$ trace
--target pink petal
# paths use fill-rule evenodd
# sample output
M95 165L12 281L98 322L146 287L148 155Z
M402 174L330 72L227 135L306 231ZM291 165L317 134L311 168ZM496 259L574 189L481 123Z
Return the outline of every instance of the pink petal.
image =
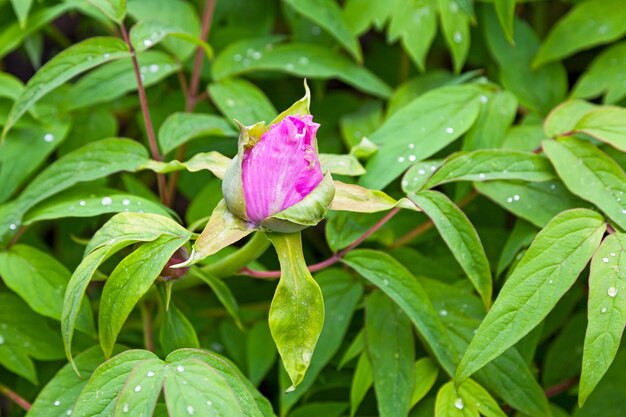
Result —
M313 123L311 115L303 116L288 116L280 122L271 126L269 131L263 135L259 142L251 148L244 150L242 166L243 186L248 220L257 223L299 202L315 188L321 181L323 177L315 145L316 135L319 124Z

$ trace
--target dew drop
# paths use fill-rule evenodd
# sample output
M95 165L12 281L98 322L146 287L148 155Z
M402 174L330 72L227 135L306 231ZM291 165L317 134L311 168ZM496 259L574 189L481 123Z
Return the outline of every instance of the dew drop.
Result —
M610 297L615 297L617 294L617 289L614 287L610 287L607 292Z
M615 257L616 255L616 253L612 252L610 254L611 257Z
M457 409L461 410L465 407L464 406L463 402L461 398L457 398L454 404L454 405Z
M423 175L427 172L423 169L419 169L418 172L419 175Z
M71 416L72 415L72 411L73 410L69 409L66 411L66 415L68 416Z
M184 366L180 365L178 365L176 369L177 369L177 371L182 373L182 371L183 373L185 369Z
M384 279L383 282L383 283L385 286L389 285L389 281L388 279Z
M439 314L444 317L448 315L448 314L447 310L443 309L441 310L440 310Z
M289 63L287 64L286 65L286 69L290 71L294 69L294 65L290 63Z
M302 354L302 360L306 363L310 362L311 358L311 352L307 351L304 351Z
M124 404L122 411L125 413L127 413L129 410L129 406L128 404Z
M556 185L555 184L551 184L550 187L551 190L555 190L556 189Z
M520 200L520 196L517 194L516 193L513 197L514 202L515 201L519 201Z
M512 203L513 202L513 198L512 197L508 197L507 200L508 203Z
M488 97L484 95L481 95L480 98L479 97L481 103L483 103L483 104L488 102Z
M80 200L79 203L80 206L85 206L86 204L87 203L83 200Z
M226 100L226 104L230 107L234 107L236 104L235 100L234 100L230 98Z
M411 142L408 146L409 149L414 149L415 145L412 143Z
M437 167L433 165L433 166L430 167L430 169L433 173L437 168Z
M603 314L607 312L609 310L605 307L604 306L601 310L601 314L602 312Z
M140 68L140 72L143 74L144 74L148 72L148 68L143 66Z
M254 53L253 51L252 57L253 59L258 60L262 57L262 54L260 52L256 51Z
M145 39L143 42L143 43L145 47L149 47L152 46L153 42L149 39Z
M454 2L450 2L449 7L449 8L452 13L456 13L458 11L458 7L457 3L453 1Z
M13 223L9 225L9 229L11 230L15 230L17 229L17 225Z
M187 411L189 415L193 415L194 413L194 408L190 405L188 406L187 407Z
M54 139L54 135L51 133L46 133L43 138L44 141L47 142L52 142Z
M310 62L308 58L304 56L303 56L299 58L299 62L300 64L305 66L309 64L309 62Z
M448 127L445 129L446 133L451 134L455 131L454 130L452 127Z
M604 263L608 263L609 262L609 258L605 257L602 259L603 264Z
M208 400L207 403L207 404L209 407L213 405L212 401Z
M141 385L137 385L134 389L135 392L140 392L142 388Z
M131 203L129 199L124 199L122 202L123 205L126 206L130 205L130 203Z
M622 212L622 214L626 214L626 209L623 209Z
M149 67L149 71L153 73L155 73L159 71L159 65L155 64L151 64Z
M405 160L405 158L403 157L399 157L398 160L399 163L403 163Z
M146 375L148 376L146 377L151 377L155 376L155 372L151 371L148 371Z
M455 43L461 43L463 39L463 38L462 34L458 31L456 31L453 36L453 39Z
M409 161L414 162L416 159L415 155L411 155L408 157Z
M480 179L484 179L485 178L485 174L484 173L480 173L479 176Z
M111 197L107 197L109 196L102 198L101 203L102 205L107 206L112 204L112 200Z
M103 56L104 59L108 59L110 56L110 54L109 53L105 53Z
M233 61L240 62L242 60L242 56L239 54L235 54L233 58L235 60Z
M54 401L54 406L58 406L62 403L58 400Z

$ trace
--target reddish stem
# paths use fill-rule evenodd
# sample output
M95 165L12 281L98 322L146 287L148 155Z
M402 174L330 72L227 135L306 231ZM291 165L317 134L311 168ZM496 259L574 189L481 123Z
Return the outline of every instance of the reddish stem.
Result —
M152 156L154 160L160 161L161 157L159 153L153 126L149 110L148 103L135 51L130 40L126 29L123 23L120 26L121 32L124 40L127 44L131 53L131 58L133 65L135 76L137 82L139 98L145 125L149 141ZM165 177L163 174L157 174L157 178L159 194L162 202L167 201Z
M0 385L0 393L2 394L26 411L29 411L31 407L30 403L18 394L9 388L1 384Z
M400 208L394 208L356 240L351 244L341 251L333 255L329 258L318 263L308 266L309 272L315 272L331 266L337 263L348 253L358 246L370 236L378 230L399 212ZM258 271L245 267L240 270L240 274L250 276L255 278L268 279L279 278L281 274L280 270L272 271Z

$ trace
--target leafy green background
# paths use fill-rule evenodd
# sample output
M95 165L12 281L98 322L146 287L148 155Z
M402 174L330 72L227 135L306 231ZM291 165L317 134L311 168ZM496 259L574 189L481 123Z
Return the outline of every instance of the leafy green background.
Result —
M626 352L620 344L626 321L626 10L622 0L0 0L0 414L10 416L230 416L333 417L345 416L422 417L526 416L619 417L626 415ZM245 125L271 120L301 97L304 78L311 89L310 110L317 124L321 165L334 176L336 194L324 221L298 235L270 235L272 242L226 212L220 181L237 150L238 120ZM168 268L187 259L192 246L197 249L189 269Z

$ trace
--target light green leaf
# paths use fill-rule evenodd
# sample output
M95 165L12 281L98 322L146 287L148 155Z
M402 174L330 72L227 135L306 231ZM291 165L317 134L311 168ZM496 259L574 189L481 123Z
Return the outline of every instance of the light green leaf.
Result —
M11 3L16 15L17 15L20 26L23 29L26 25L28 17L29 12L32 6L33 0L11 0Z
M284 366L293 384L287 391L295 389L302 381L309 366L314 352L315 346L322 330L324 321L324 303L321 289L308 270L303 256L301 238L299 233L289 234L280 234L275 233L267 235L277 252L281 268L281 277L271 304L269 314L269 324L271 332Z
M455 388L453 382L450 381L443 385L439 390L437 394L436 400L434 417L479 417L479 414L475 406L471 405L466 405L462 398Z
M545 157L533 153L499 149L490 149L464 153L456 153L447 158L444 162L426 182L423 187L429 189L445 183L460 181L474 181L505 180L546 181L555 178L555 173L550 163ZM408 184L412 182L407 180Z
M345 365L363 352L365 348L365 335L363 330L360 330L354 338L342 356L340 361L338 365L338 369L341 370Z
M487 309L491 306L492 284L490 266L480 239L475 229L465 214L448 198L444 194L434 191L423 191L416 194L410 194L409 198L433 221L440 234L480 295Z
M477 191L491 199L505 209L539 227L545 226L554 216L563 211L574 208L590 206L583 201L572 195L560 181L554 180L548 182L534 183L527 183L503 181L493 181L473 184Z
M439 371L436 363L430 357L424 357L415 362L415 387L411 397L410 406L411 408L421 400L431 389L436 381Z
M142 416L152 416L158 399L161 393L161 389L169 369L164 367L163 361L158 358L149 358L144 360L133 368L129 374L115 401L114 416L122 416L128 414Z
M28 211L24 218L24 225L29 225L41 221L69 217L91 217L106 213L130 212L158 214L162 216L171 217L170 212L160 204L148 199L106 188L90 186L76 186L69 190L58 194L37 205Z
M251 125L261 121L272 121L277 112L272 103L267 97L264 92L252 83L243 79L225 79L208 85L208 91L213 101L220 111L227 119L232 120L236 119L244 125Z
M444 369L450 374L454 372L456 361L456 354L452 349L451 343L438 315L420 284L411 273L392 257L382 252L370 250L353 250L343 258L343 262L355 270L365 278L378 287L400 306L409 317Z
M437 32L437 10L435 1L407 2L401 1L394 7L388 31L388 40L395 40L398 36L401 37L403 48L421 71L425 71L425 59ZM387 2L375 2L383 4Z
M413 163L424 160L457 139L471 127L478 115L480 88L470 85L438 88L422 95L389 117L381 127L369 136L370 140L381 147L369 161L366 167L367 172L361 179L360 184L368 188L381 189L396 178Z
M42 317L35 313L18 297L10 293L2 292L0 296L0 340L0 364L10 371L26 379L32 383L37 384L36 368L31 358L39 360L56 360L62 357L62 349L58 334Z
M163 153L166 154L193 139L204 136L236 137L237 133L227 121L218 116L207 114L177 113L173 113L165 120L159 129L158 136L158 143Z
M406 193L417 192L423 189L425 185L436 170L440 168L444 161L442 160L428 160L416 163L409 168L404 175L401 184L402 190ZM454 154L449 157L454 159Z
M153 353L142 350L128 350L120 354L103 363L93 372L79 396L71 413L76 416L102 416L113 415L119 392L123 389L126 381L129 375L135 367L140 366L145 360L154 361L160 361ZM152 371L156 373L156 368ZM93 400L97 398L97 402Z
M129 36L135 50L140 52L148 49L156 45L169 36L169 37L186 41L203 49L207 58L213 59L213 50L210 45L196 36L186 33L185 29L169 23L157 20L141 20L131 28Z
M606 213L608 217L619 225L622 229L626 229L626 199L624 195L626 191L626 175L618 163L597 148L590 142L571 137L567 137L556 141L543 141L544 151L550 159L559 175L569 190L578 196L592 203Z
M501 26L509 42L513 44L514 40L513 36L514 30L513 26L515 13L516 0L495 0L494 3L496 10L497 15Z
M197 334L192 324L182 312L176 307L174 303L170 303L168 310L164 311L159 334L159 340L164 353L168 354L179 348L199 348L199 343Z
M340 348L357 305L361 300L363 289L362 285L346 272L338 269L332 268L316 274L315 279L321 288L323 296L325 317L322 331L320 335L310 364L304 379L294 392L283 394L280 398L281 410L283 414L297 403L315 383L323 369L331 360ZM281 388L287 389L287 385Z
M596 416L609 417L622 417L626 411L626 406L621 394L626 386L626 374L623 372L626 367L626 350L620 349L617 354L613 364L588 399L582 408L575 407L573 417L592 417Z
M569 100L555 107L548 115L544 122L543 129L547 137L554 138L561 135L568 135L572 133L580 119L585 115L599 107L596 105L583 100L575 99L573 100Z
M588 323L583 352L582 371L579 392L579 405L582 406L610 366L617 353L626 321L626 234L616 233L606 237L594 255L591 264L591 270L589 279Z
M159 173L168 173L181 170L186 170L190 172L196 172L205 170L209 171L217 177L223 179L225 172L231 164L232 160L216 151L204 152L196 153L192 158L185 162L181 162L174 160L167 163L159 161L147 160L145 164L141 165L139 169L149 169Z
M194 244L193 249L188 261L181 264L176 265L176 267L182 267L192 265L205 258L238 241L249 234L255 231L254 227L233 214L229 211L224 200L221 200L213 212L206 226Z
M363 352L359 357L352 379L350 394L350 415L351 417L355 415L360 404L370 388L373 384L373 375L371 363L367 353Z
M14 101L20 96L24 88L23 84L20 79L9 73L0 72L0 97L8 98Z
M48 93L75 76L109 61L130 57L127 45L120 39L109 37L94 37L76 44L61 52L48 62L30 79L25 88L14 104L7 118L2 135L3 139L20 117L37 101Z
M502 410L494 398L481 385L470 379L468 379L459 387L458 391L461 396L464 405L475 409L482 415L486 417L506 417L507 415Z
M328 171L334 174L352 176L358 176L364 174L365 170L356 157L348 154L344 155L334 154L329 154L321 153L319 156L321 168L323 172Z
M92 4L104 13L108 17L114 21L121 24L123 21L126 14L126 0L86 0Z
M107 63L84 76L75 84L71 88L69 92L69 109L75 110L101 103L110 102L137 89L137 83L133 65L130 60L121 60ZM140 76L144 87L150 87L181 69L180 64L164 52L150 51L136 54L140 70Z
M239 307L236 299L229 288L221 279L206 273L200 269L195 267L190 270L190 274L197 277L208 285L238 326L239 328L243 328L243 325L239 316Z
M481 324L457 368L456 383L461 383L471 375L512 346L535 327L552 309L563 295L573 284L586 265L599 244L606 227L603 219L598 213L584 209L575 209L561 213L551 220L537 236L502 288L493 306Z
M410 321L400 308L382 292L375 292L367 297L365 312L365 325L368 351L371 363L379 413L380 417L400 417L408 415L411 396L415 388L414 343Z
M454 70L458 74L463 67L470 47L470 41L469 18L465 12L461 10L457 0L438 0L440 17L444 36L446 43L452 54Z
M0 275L4 283L15 292L29 305L31 309L40 314L57 320L61 319L63 304L63 296L71 274L64 265L45 252L26 245L19 244L11 247L8 251L0 252ZM77 318L77 329L91 335L95 335L95 330L90 303L85 299L81 305Z
M515 120L518 109L518 101L516 96L512 93L506 90L502 90L491 93L486 92L480 96L481 108L476 122L466 134L464 138L463 149L468 151L489 148L501 148L507 133Z
M110 356L118 334L127 318L139 300L150 288L167 262L177 249L181 247L190 237L189 233L180 237L163 236L143 245L121 261L113 271L106 282L102 292L98 321L99 325L99 335L100 343L106 358Z
M362 62L362 54L360 46L356 37L351 32L348 23L345 19L341 9L334 0L286 0L286 3L296 11L317 24L331 34L358 62Z
M484 10L481 28L487 46L498 65L500 72L500 79L503 87L516 95L521 105L541 114L546 114L555 106L563 100L567 91L567 74L562 64L554 63L538 69L531 69L531 62L539 47L540 42L538 36L527 22L514 17L514 48L508 41L499 23L495 12L487 6Z
M358 212L361 213L371 213L390 210L395 207L399 207L409 209L416 210L415 205L408 200L404 198L396 200L381 191L375 190L370 190L364 187L354 184L347 184L339 181L335 181L335 194L330 206L330 210Z
M620 42L606 48L588 65L587 69L578 79L571 94L574 98L594 98L604 93L604 103L611 104L617 103L626 96L626 42Z
M582 117L575 126L574 130L594 137L626 153L626 109L614 107L606 107L589 112Z
M623 36L626 32L626 11L621 0L604 0L599 8L595 0L587 0L577 4L563 17L554 25L544 41L533 62L534 67L538 67L547 63L565 58L579 51L610 42Z
M388 97L391 93L390 87L379 78L368 70L352 62L345 57L321 45L295 43L275 46L269 50L257 51L250 47L250 42L245 41L232 44L217 57L213 66L213 74L218 81L230 76L257 71L273 71L284 72L301 78L322 79L336 78L364 92L383 98ZM242 58L248 49L253 49L251 58ZM258 47L263 48L263 42Z

